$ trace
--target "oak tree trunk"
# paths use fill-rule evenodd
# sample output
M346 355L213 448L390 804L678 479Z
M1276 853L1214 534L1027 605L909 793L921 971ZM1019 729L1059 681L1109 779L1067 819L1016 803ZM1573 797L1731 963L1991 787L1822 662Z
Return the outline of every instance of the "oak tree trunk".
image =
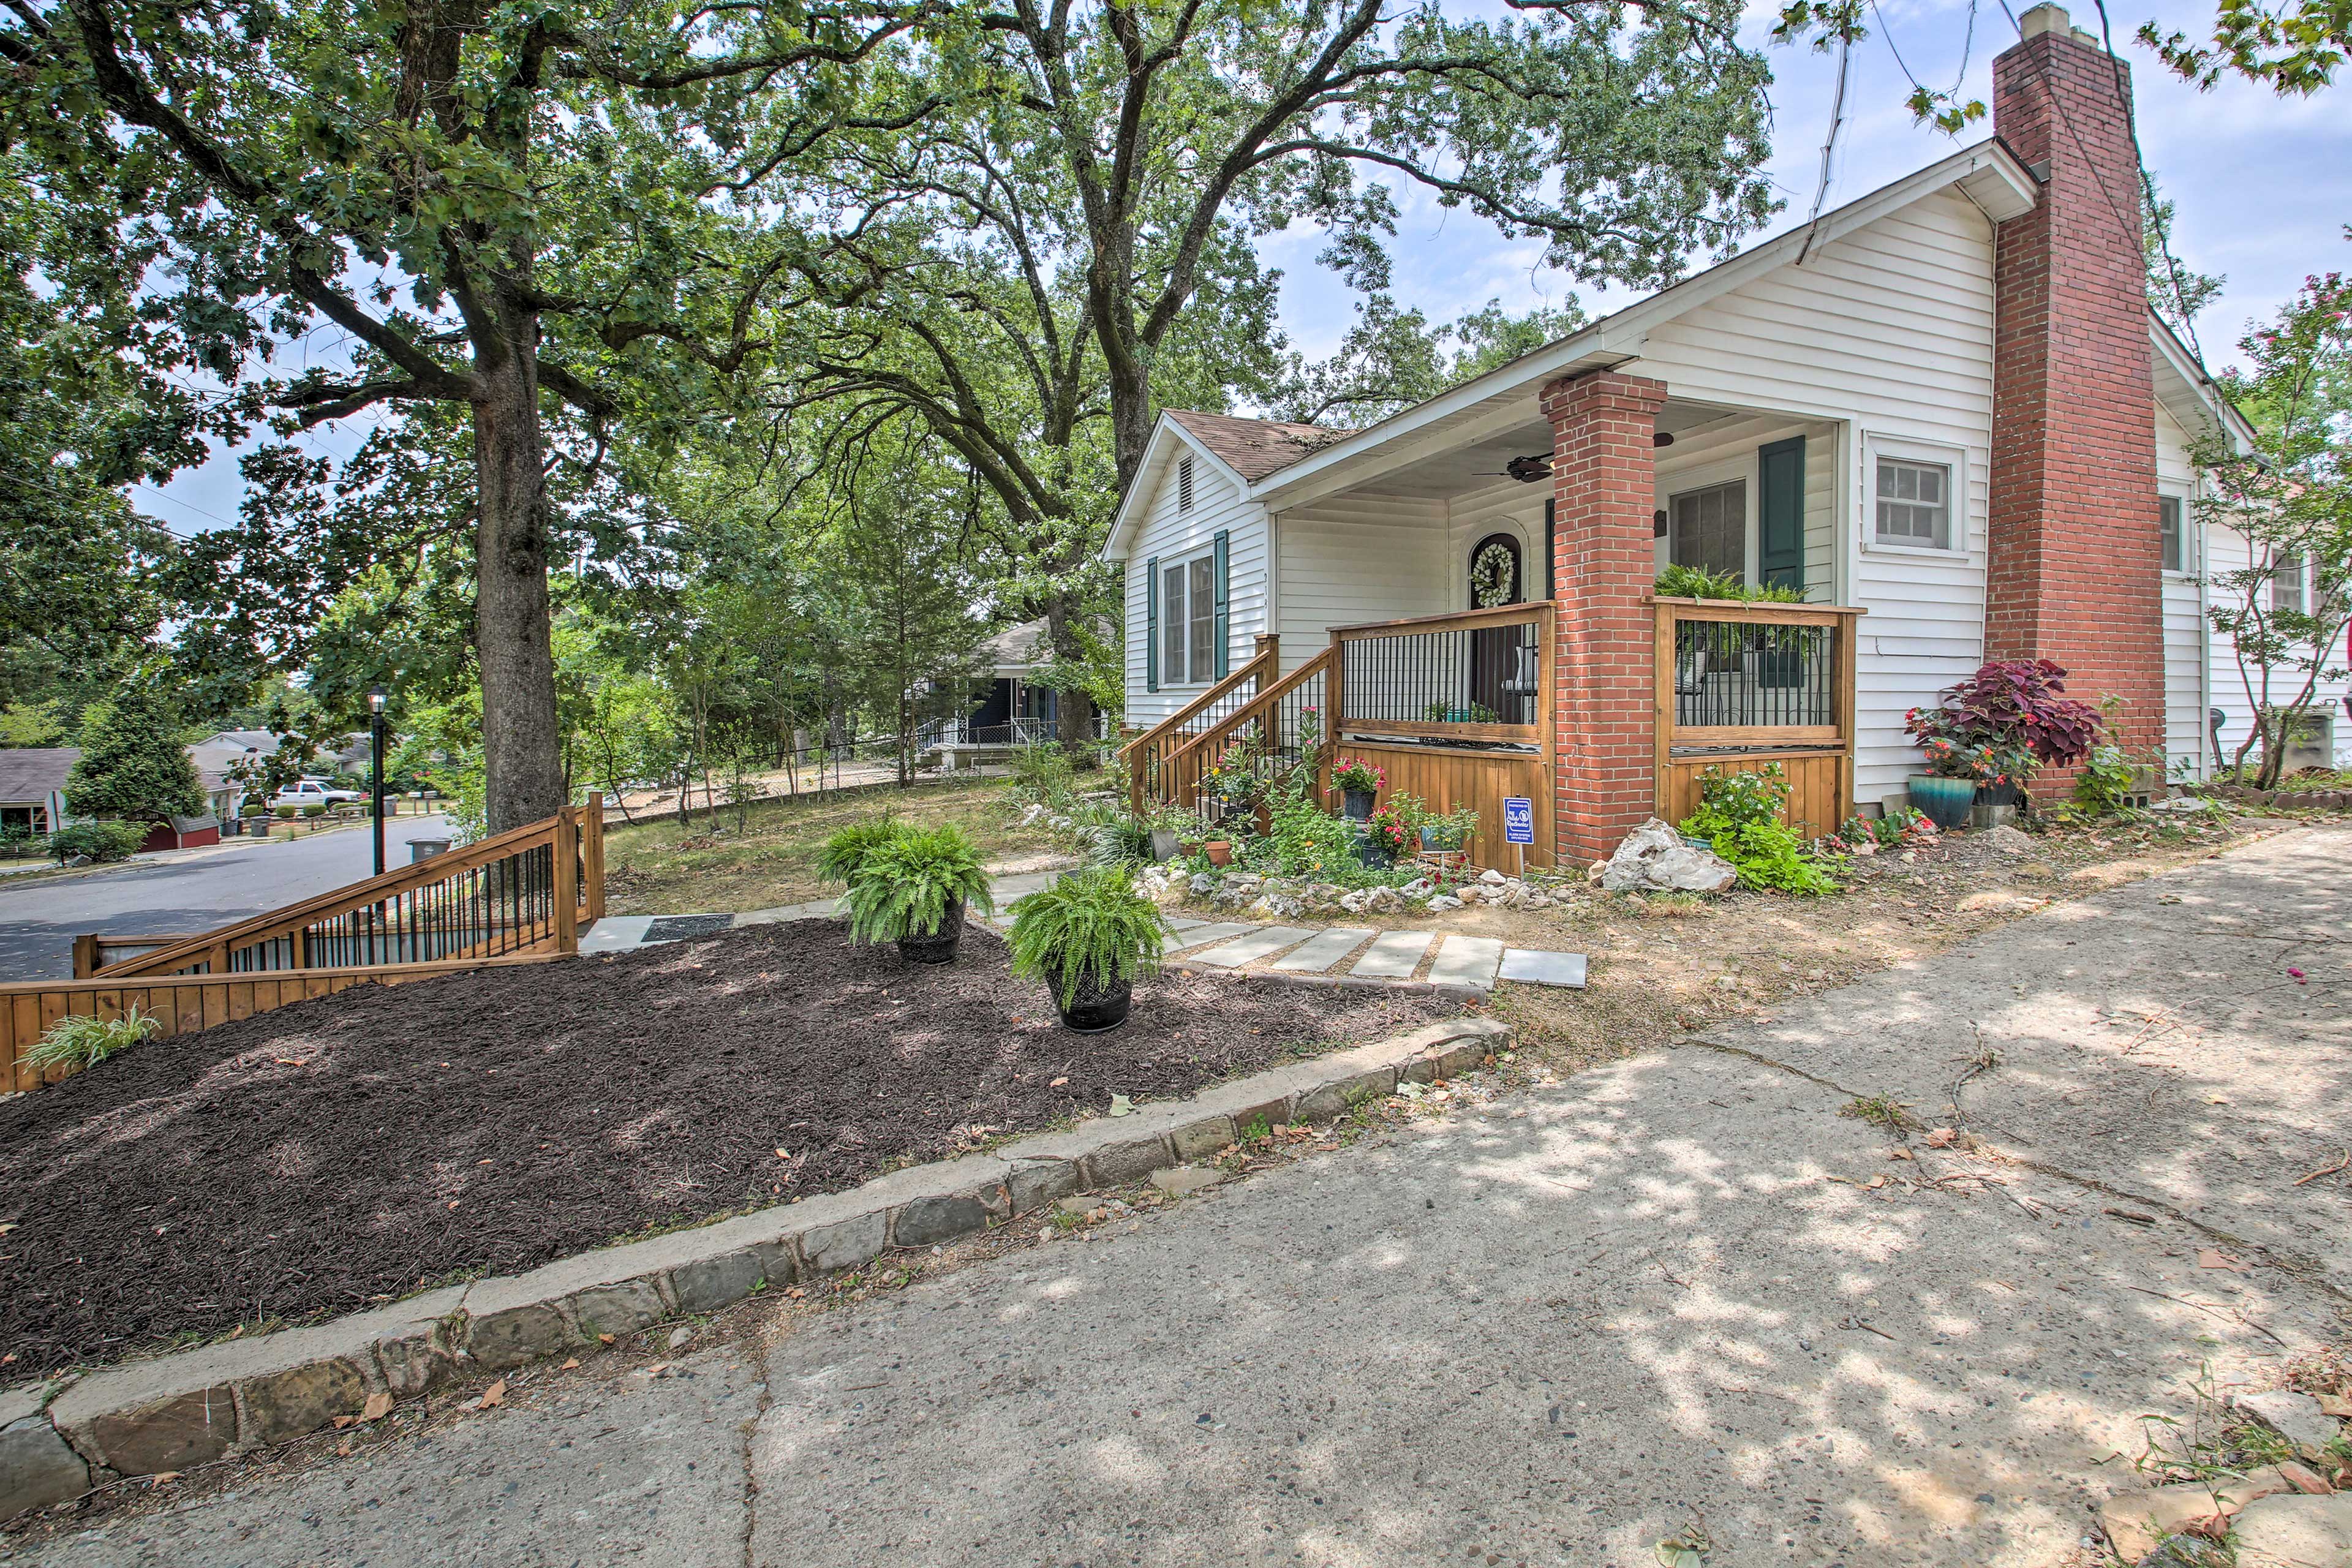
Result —
M534 345L537 321L530 312L509 309L500 310L508 348L493 363L477 366L485 392L472 405L478 486L477 637L481 684L487 828L492 835L551 817L566 803L552 668L548 575L549 533Z

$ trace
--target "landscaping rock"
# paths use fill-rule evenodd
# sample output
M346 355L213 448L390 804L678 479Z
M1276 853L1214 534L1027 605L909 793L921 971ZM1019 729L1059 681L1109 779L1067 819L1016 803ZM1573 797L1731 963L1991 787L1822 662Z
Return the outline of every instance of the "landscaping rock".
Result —
M1404 884L1401 889L1382 889L1397 892L1402 899L1414 899L1427 896L1435 890L1434 885L1427 877L1419 877Z
M1171 1133L1170 1140L1172 1152L1179 1161L1187 1163L1212 1156L1235 1142L1234 1125L1230 1117L1219 1115L1192 1121Z
M1190 891L1196 896L1211 896L1218 890L1218 879L1209 872L1199 872L1192 875L1189 883Z
M1038 1159L1015 1162L1008 1181L1011 1206L1015 1213L1026 1213L1079 1191L1081 1184L1079 1167L1075 1161L1059 1159Z
M1154 1173L1150 1179L1152 1185L1176 1197L1189 1195L1225 1181L1228 1173L1219 1170L1187 1165L1164 1169Z
M1087 1155L1082 1164L1087 1187L1110 1187L1145 1179L1155 1170L1173 1163L1164 1142L1157 1137L1111 1144Z
M242 1384L245 1421L242 1437L247 1445L268 1446L288 1441L320 1428L339 1415L357 1415L367 1399L367 1389L359 1369L345 1360L313 1362Z
M892 1226L892 1243L901 1247L923 1247L939 1245L987 1228L991 1216L990 1209L978 1195L970 1194L939 1194L917 1199L896 1210Z
M1365 891L1352 891L1342 895L1338 901L1340 909L1349 913L1360 913L1365 911L1367 895Z
M2238 1568L2352 1568L2352 1492L2329 1496L2276 1495L2253 1501L2233 1522Z
M1427 908L1432 913L1447 912L1463 907L1463 900L1451 895L1442 894L1428 900Z
M1366 890L1361 912L1380 914L1392 914L1400 912L1405 908L1407 893L1396 888L1384 886Z
M89 1486L89 1467L43 1415L31 1415L0 1427L0 1519L80 1496Z
M1654 816L1630 834L1607 861L1599 879L1603 889L1613 892L1665 891L1721 892L1736 882L1736 872L1729 863L1709 850L1696 849L1685 844L1673 827Z
M2138 1563L2168 1537L2200 1521L2211 1519L2224 1511L2210 1488L2196 1482L2126 1494L2108 1500L2100 1510L2101 1523L2117 1555L2128 1563Z
M814 1272L832 1272L860 1267L879 1254L885 1240L887 1214L879 1208L874 1212L809 1230L802 1238L802 1250Z
M1507 877L1497 869L1490 868L1481 872L1478 880L1483 884L1493 887L1503 887L1508 880Z
M2234 1406L2278 1433L2307 1458L2317 1458L2322 1449L2338 1435L2337 1424L2322 1410L2315 1397L2284 1390L2236 1395Z
M1985 835L1986 841L1996 850L2004 854L2022 854L2031 852L2034 842L2029 835L2011 825L2001 824L1991 828Z

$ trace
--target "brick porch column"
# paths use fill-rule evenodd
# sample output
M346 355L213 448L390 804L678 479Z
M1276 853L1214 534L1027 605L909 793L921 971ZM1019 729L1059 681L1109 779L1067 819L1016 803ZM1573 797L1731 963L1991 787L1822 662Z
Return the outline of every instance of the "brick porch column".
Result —
M1540 402L1553 430L1555 640L1553 670L1557 766L1553 784L1556 850L1564 867L1606 856L1653 811L1654 785L1654 637L1651 614L1642 602L1654 584L1654 429L1667 388L1654 379L1606 372L1550 383Z

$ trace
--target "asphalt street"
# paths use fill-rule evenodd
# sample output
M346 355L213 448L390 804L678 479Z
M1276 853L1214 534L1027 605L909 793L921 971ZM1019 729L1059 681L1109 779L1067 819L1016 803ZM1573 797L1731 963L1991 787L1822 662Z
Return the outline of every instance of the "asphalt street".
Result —
M362 826L262 845L231 840L216 850L167 862L143 862L66 878L26 876L0 879L0 982L70 976L71 939L80 932L96 931L124 934L175 934L200 931L368 878L372 871L371 835ZM411 838L444 837L448 830L441 816L395 817L386 823L387 866L405 865Z

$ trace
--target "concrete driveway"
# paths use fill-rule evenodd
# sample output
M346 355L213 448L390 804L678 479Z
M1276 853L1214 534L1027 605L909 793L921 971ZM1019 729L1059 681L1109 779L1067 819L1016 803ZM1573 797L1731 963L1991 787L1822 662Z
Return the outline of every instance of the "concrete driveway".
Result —
M2352 892L2352 834L2307 830L2026 921L1943 956L1812 1000L1780 1018L1526 1090L1220 1189L1143 1221L1026 1248L834 1313L760 1321L656 1372L607 1361L538 1383L502 1410L26 1550L39 1563L990 1564L1538 1564L1648 1568L1664 1537L1698 1531L1710 1565L2049 1565L2082 1542L2099 1498L2131 1486L2143 1412L2185 1415L2192 1378L2258 1379L2288 1351L2344 1332L2352 1174L2293 1183L2336 1156L2352 1090L2352 952L2341 937ZM1930 1149L1891 1161L1886 1133L1845 1111L1856 1094L1892 1099L2023 1158Z
M160 862L143 862L72 876L0 879L0 982L71 976L71 939L81 931L102 931L131 934L194 933L364 879L373 872L373 839L365 826L298 838L259 843L238 840ZM438 815L395 817L385 822L388 867L406 864L410 838L446 837L446 820Z

